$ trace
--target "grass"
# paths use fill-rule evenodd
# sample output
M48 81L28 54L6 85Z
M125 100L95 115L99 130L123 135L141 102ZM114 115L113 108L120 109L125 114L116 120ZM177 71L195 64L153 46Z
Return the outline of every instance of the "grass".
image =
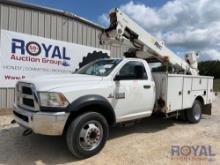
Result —
M220 92L220 79L215 79L214 82L214 87L213 87L215 92Z

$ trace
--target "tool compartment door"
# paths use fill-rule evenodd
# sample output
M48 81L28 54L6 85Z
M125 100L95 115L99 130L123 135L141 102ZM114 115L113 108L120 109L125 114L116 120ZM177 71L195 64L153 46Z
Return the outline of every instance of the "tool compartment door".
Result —
M208 79L207 78L199 77L194 77L193 79L192 86L192 90L198 90L196 91L201 90L207 90Z
M167 90L168 88L167 97L167 105L168 111L166 112L171 112L173 111L182 109L182 104L183 92L182 94L183 86L183 77L181 76L176 76L168 75L168 84L167 82L168 87Z
M182 109L191 108L194 101L193 98L192 83L192 79L194 78L190 77L184 77L183 88L183 104Z
M214 96L213 89L213 79L211 78L209 79L208 80L208 91L207 100L207 104L211 104L213 101L213 94Z

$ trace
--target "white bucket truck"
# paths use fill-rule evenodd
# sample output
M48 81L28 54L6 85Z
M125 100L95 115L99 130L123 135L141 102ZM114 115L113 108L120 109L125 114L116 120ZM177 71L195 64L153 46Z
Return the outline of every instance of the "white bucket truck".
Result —
M167 48L164 43L159 41L149 34L123 13L117 9L113 9L110 13L110 27L104 31L100 37L101 44L116 44L126 42L130 43L133 47L124 55L130 58L118 59L100 59L88 64L79 70L75 74L65 75L52 75L39 77L29 80L19 81L16 86L16 100L13 110L16 122L20 125L37 134L50 135L65 135L68 148L77 158L84 158L92 156L99 152L105 144L108 137L109 127L116 124L139 119L151 116L154 112L161 112L167 116L184 114L190 123L196 123L200 121L202 114L211 114L211 110L213 91L213 77L200 76L197 67L197 53L193 52L186 55L186 59L182 60ZM173 70L159 73L152 73L148 63L154 62L169 63Z

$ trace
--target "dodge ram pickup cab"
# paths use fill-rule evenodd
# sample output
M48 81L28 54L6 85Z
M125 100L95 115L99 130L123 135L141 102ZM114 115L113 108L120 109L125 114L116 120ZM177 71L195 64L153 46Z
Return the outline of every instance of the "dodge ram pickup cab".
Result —
M119 123L140 119L151 116L155 112L160 112L167 115L180 112L184 112L189 122L196 123L200 121L202 113L211 114L211 110L213 86L213 77L209 77L162 73L156 73L152 74L149 65L145 60L134 58L126 58L122 59L99 59L86 65L73 74L51 75L36 77L32 79L19 81L16 85L16 101L13 108L15 120L18 124L32 131L37 134L50 135L65 135L68 148L77 158L85 158L94 155L100 151L104 146L108 137L109 127Z

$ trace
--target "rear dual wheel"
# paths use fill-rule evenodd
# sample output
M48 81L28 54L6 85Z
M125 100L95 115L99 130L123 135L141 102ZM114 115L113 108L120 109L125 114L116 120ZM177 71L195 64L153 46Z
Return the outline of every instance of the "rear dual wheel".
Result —
M195 101L191 109L189 109L186 111L186 115L189 122L193 123L197 123L201 120L202 112L202 105L200 101L196 100Z

